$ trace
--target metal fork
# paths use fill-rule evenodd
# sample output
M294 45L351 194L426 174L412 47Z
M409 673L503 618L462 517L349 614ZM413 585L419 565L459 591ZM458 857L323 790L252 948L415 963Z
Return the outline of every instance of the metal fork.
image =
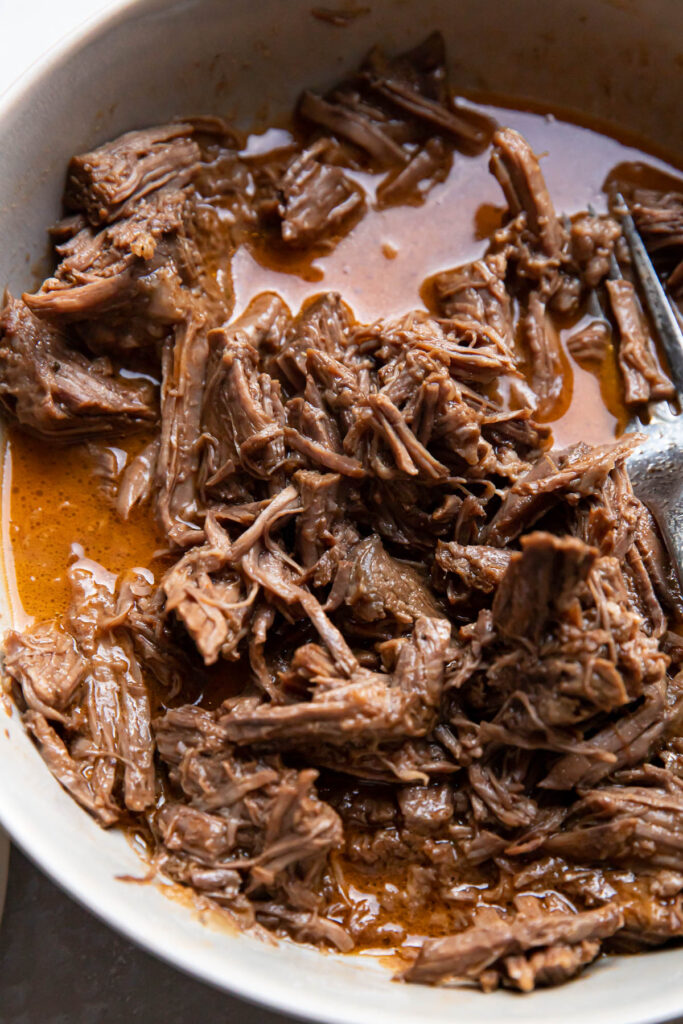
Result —
M628 431L646 435L645 441L628 459L627 468L635 494L650 510L656 520L673 562L679 581L683 587L683 415L673 412L668 401L660 401L649 405L649 422L644 423L635 415L628 424ZM677 317L621 194L616 194L617 214L628 245L644 298L668 361L679 404L683 407L683 333Z

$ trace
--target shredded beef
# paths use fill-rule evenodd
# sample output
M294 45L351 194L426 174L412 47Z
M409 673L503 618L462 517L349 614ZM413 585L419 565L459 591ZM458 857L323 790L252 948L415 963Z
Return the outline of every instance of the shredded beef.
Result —
M611 306L618 328L619 343L618 354L619 367L624 380L625 400L631 404L674 397L674 387L657 366L653 343L647 330L634 287L630 281L620 279L607 281L607 289Z
M192 137L194 131L191 124L179 122L175 124L128 133L94 151L76 156L70 162L64 201L67 209L84 213L93 225L114 221L121 216L127 203L132 210L141 198L164 186L180 187L188 183L200 158L199 148Z
M504 192L510 214L514 218L521 214L525 215L527 228L546 257L558 257L562 244L562 229L557 217L537 160L526 141L517 131L503 128L494 135L494 150L491 167Z
M669 291L679 302L683 294L683 194L678 183L672 181L669 187L657 189L630 186L627 182L618 182L622 188L637 226L649 250L666 280ZM628 165L619 167L625 178L628 178Z
M154 802L155 794L153 747L150 729L150 696L133 648L131 632L117 621L113 576L88 559L75 562L69 572L73 600L64 626L41 624L23 636L12 632L8 638L8 671L20 683L27 710L27 724L38 740L40 751L64 786L104 824L113 824L126 809L141 813ZM69 743L65 744L46 721L50 717L68 729ZM48 652L47 643L52 639L52 651Z
M69 345L67 338L60 330L40 322L22 302L8 296L0 315L0 394L5 410L27 430L46 438L72 440L83 437L124 433L154 422L158 416L153 387L146 381L125 379L115 372L107 360L91 361Z
M318 142L306 151L297 155L287 168L279 184L280 200L277 213L281 219L281 232L283 241L294 246L307 245L320 238L336 231L351 217L361 213L364 203L363 192L348 179L340 167L319 162L317 158L324 155L327 147L324 142Z
M492 910L483 911L473 926L459 935L426 940L415 963L407 972L407 977L411 980L433 983L448 977L481 977L499 961L510 979L514 981L518 979L523 982L515 986L523 989L532 988L534 983L528 984L522 981L522 954L539 947L548 951L559 944L571 948L577 945L610 937L623 923L623 915L618 909L608 907L579 913L544 913L529 915L518 914L510 921L503 920ZM584 955L565 976L570 977L587 960L594 959L583 946ZM524 968L542 970L540 964L534 969L529 962ZM487 986L491 984L490 975L485 978ZM595 946L589 950L595 954Z
M381 186L380 201L392 203L397 195L414 193L418 183L426 179L437 180L443 176L440 141L472 151L482 150L490 138L492 126L488 119L454 103L447 82L444 41L440 33L435 32L419 46L394 58L388 58L377 46L370 52L357 74L337 86L324 97L309 91L303 93L297 108L301 118L360 152L374 165L389 172Z
M346 934L330 920L325 930L317 920L321 902L313 893L324 867L327 853L341 841L341 822L333 809L320 801L314 790L316 771L286 769L277 757L255 758L238 753L226 740L205 741L201 721L195 718L194 742L172 743L177 730L181 736L187 731L184 714L170 712L156 724L157 734L164 737L160 749L170 768L170 775L184 797L182 802L168 801L155 813L152 827L160 842L163 867L172 877L195 886L205 895L229 904L240 899L251 910L242 893L250 894L256 919L277 914L277 902L271 906L266 900L284 901L288 911L297 911L293 932L305 937L307 932L343 949L350 948Z
M526 991L572 979L604 952L649 948L683 936L683 597L656 524L630 487L627 459L641 439L632 433L598 446L554 447L549 425L567 408L575 364L601 374L616 360L623 399L633 405L672 395L640 307L616 217L584 211L560 217L530 144L513 129L497 127L450 94L442 36L393 57L375 47L357 71L323 94L304 92L287 145L256 154L219 119L204 117L130 133L70 161L64 202L66 215L53 231L56 269L35 293L5 300L0 316L0 396L6 415L47 442L87 440L95 493L129 526L153 517L163 540L152 565L113 575L77 548L67 572L71 595L64 614L5 635L6 682L38 750L56 779L102 826L132 826L147 838L155 868L252 929L346 951L369 946L398 949L407 981L439 984L454 980ZM254 294L233 310L230 258L240 245L302 271L339 241L369 209L422 202L430 189L491 141L490 166L506 204L489 239L471 262L439 270L425 285L426 307L360 324L337 292L323 291L292 311L273 290ZM676 189L657 192L623 186L629 206L674 296L683 288L683 200ZM131 459L101 439L140 430Z

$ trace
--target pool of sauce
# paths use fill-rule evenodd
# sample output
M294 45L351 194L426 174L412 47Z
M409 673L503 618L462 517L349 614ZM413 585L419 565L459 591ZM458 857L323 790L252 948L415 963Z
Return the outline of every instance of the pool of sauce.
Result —
M423 306L423 281L438 271L476 259L485 252L488 236L500 225L504 210L501 190L488 169L488 152L473 158L456 152L448 179L431 190L423 204L368 211L358 224L329 252L302 258L275 259L257 240L240 246L231 263L237 315L255 294L266 289L278 292L294 312L306 298L325 290L338 290L361 322L398 314ZM49 446L12 428L7 433L2 466L2 541L12 623L20 625L62 613L69 597L65 571L75 544L116 574L135 565L155 568L155 556L165 545L149 510L136 511L126 523L119 521L111 501L93 478L94 461L86 445ZM500 123L521 130L538 155L557 211L570 215L592 204L599 212L606 208L602 186L611 169L624 162L644 161L649 167L641 173L641 184L657 186L658 175L682 172L643 148L557 116L505 107L499 103L477 103L477 107ZM401 899L401 879L364 872L339 855L334 894L353 910L359 946L378 953L416 944L422 935L447 933L453 915L444 905L427 907L416 916ZM580 366L564 348L567 362L566 389L552 425L557 446L584 440L595 444L610 440L624 428L628 415L621 401L615 358L608 359L599 374ZM183 698L215 706L234 689L240 673L229 663L208 674L210 694L188 693ZM292 141L287 132L279 129L249 139L249 146L256 151ZM134 455L145 439L137 437L115 443L120 452ZM366 174L357 176L371 196L379 179ZM568 322L559 333L562 341L578 324Z

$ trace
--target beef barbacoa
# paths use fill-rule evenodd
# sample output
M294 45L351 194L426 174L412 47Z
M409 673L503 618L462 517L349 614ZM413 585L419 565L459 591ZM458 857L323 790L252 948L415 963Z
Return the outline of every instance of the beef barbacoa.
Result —
M118 578L84 555L70 565L71 602L63 617L6 635L4 668L27 727L55 778L103 826L133 827L146 834L155 868L236 916L243 925L346 951L366 945L400 948L406 980L433 983L462 980L526 990L567 980L605 951L649 948L683 934L683 645L678 636L682 598L650 514L632 493L625 464L639 437L556 449L547 424L563 395L567 362L559 325L582 321L566 345L579 362L596 363L615 353L627 405L670 396L621 244L619 223L609 215L558 216L532 149L518 132L497 126L450 96L441 37L393 58L373 49L357 73L324 95L305 91L297 108L297 144L254 157L219 119L204 117L131 133L70 161L63 219L54 230L57 267L36 293L6 298L0 317L0 393L8 417L53 445L137 431L144 441L108 490L122 520L145 506L167 538L162 570L134 569ZM245 236L257 233L278 251L329 250L375 204L419 203L452 164L491 145L490 166L508 210L482 258L436 275L433 309L359 324L339 293L322 293L293 313L276 293L259 293L237 317L227 276L215 273ZM626 194L674 293L683 280L683 196L634 188ZM237 681L227 699L203 700L220 665ZM359 169L381 179L372 201L360 184ZM622 262L623 279L606 281L613 254ZM407 945L404 921L424 937L417 949ZM579 316L598 301L604 316L588 324ZM357 897L366 887L379 913Z

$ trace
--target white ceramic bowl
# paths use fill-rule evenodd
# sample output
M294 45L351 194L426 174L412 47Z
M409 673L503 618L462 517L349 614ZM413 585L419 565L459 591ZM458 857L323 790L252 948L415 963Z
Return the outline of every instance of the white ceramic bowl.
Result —
M30 270L45 253L45 228L57 215L67 157L132 127L158 122L177 114L213 111L237 116L244 123L289 109L302 86L333 82L379 39L392 49L410 45L436 26L446 33L455 84L511 94L600 116L683 152L683 119L680 115L683 23L682 0L365 0L373 10L339 30L310 16L311 0L136 0L112 5L34 65L0 101L0 282L18 290L30 283ZM342 1024L450 1024L454 1020L491 1024L501 1020L562 1024L643 1024L683 1014L683 951L669 950L635 958L605 960L576 984L523 997L392 984L388 972L369 959L325 955L284 942L275 948L202 924L191 909L165 897L154 885L133 885L116 879L121 874L142 875L143 867L121 834L101 831L52 779L16 718L0 707L0 819L16 842L66 890L104 920L152 952L205 981L297 1016ZM4 601L3 626L12 622L10 599ZM6 588L11 598L12 566L6 565Z

